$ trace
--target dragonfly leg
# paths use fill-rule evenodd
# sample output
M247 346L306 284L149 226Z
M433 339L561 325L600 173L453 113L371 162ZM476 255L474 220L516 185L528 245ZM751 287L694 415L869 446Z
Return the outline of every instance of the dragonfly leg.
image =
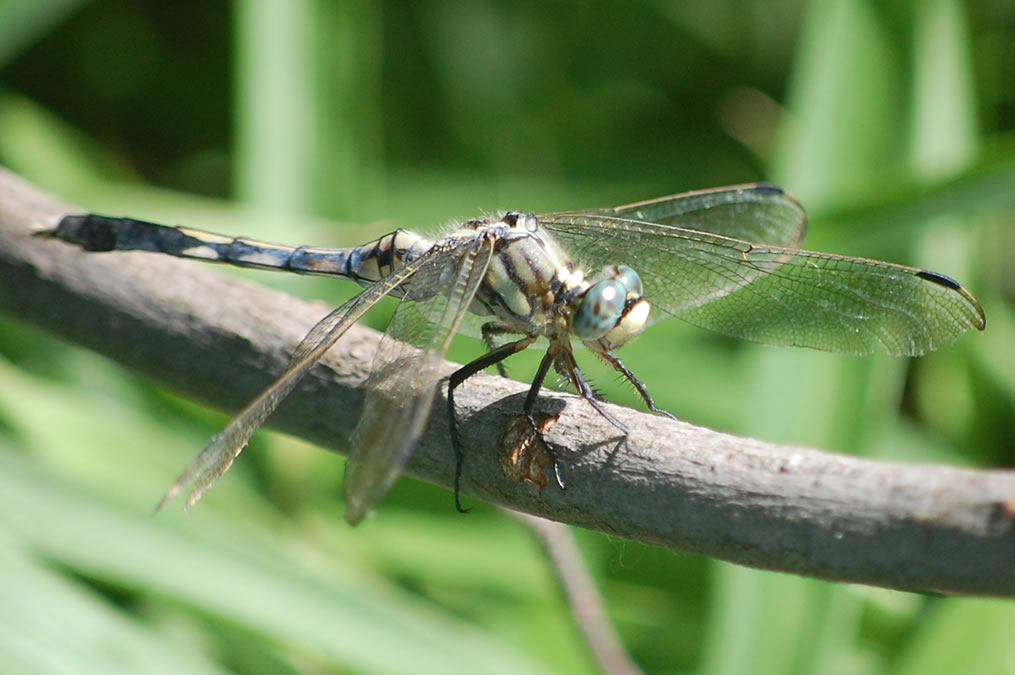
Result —
M523 413L534 435L541 438L541 425L535 417L535 405L538 395L549 369L557 359L552 348L543 356L523 405ZM559 464L553 452L547 444L543 443L544 448L549 456L553 466L555 480L561 490L565 489L565 484L563 480Z
M517 335L517 332L496 322L492 321L482 325L481 330L482 338L489 352L492 352L498 348L493 338L498 335L509 334ZM495 364L499 375L502 377L508 377L506 369L502 360Z
M523 411L534 433L540 435L540 426L534 415L536 399L551 366L555 366L565 374L575 386L582 397L601 415L624 434L628 433L627 427L601 406L601 399L585 378L577 364L570 349L570 345L565 343L565 348L551 348L543 357L524 403ZM555 480L561 489L565 489L565 485L559 464L547 445L545 446L553 464Z
M486 354L455 371L449 378L447 402L452 443L455 455L454 495L456 509L463 514L469 511L462 507L460 500L460 483L464 460L464 452L458 431L457 418L454 400L454 392L465 380L492 365L497 365L510 356L526 348L537 338L533 336L527 336L518 340L510 342L492 349Z
M657 407L644 384L626 367L618 357L609 352L596 352L597 355L622 374L632 384L647 406L652 412L663 415L672 419L676 419L672 414L665 410Z
M573 356L569 348L563 353L558 353L554 357L559 365L576 388L581 396L586 399L593 408L611 424L626 435L630 431L626 426L601 406L602 400L585 378ZM531 389L530 396L534 402L535 396Z

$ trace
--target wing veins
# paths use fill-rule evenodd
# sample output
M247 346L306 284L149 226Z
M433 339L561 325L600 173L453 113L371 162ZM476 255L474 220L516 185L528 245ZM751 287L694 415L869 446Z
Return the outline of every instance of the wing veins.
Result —
M192 484L191 489L186 501L186 507L193 506L204 494L229 468L256 430L336 341L378 301L398 288L420 265L421 261L415 261L377 282L330 313L318 322L297 346L285 372L241 410L224 429L211 440L177 478L154 509L158 511Z
M346 466L346 520L352 524L359 522L386 493L402 471L424 428L432 408L435 389L439 381L438 368L487 271L493 252L492 242L487 237L481 237L463 252L457 252L460 258L452 276L440 269L444 260L438 259L432 263L439 279L446 279L445 286L432 295L432 302L422 303L402 300L373 366L362 417L353 434L353 448ZM423 340L412 341L413 336L401 334L404 323L421 304L425 305L421 320L433 325L433 331ZM392 355L383 356L390 347ZM443 305L439 299L448 298Z

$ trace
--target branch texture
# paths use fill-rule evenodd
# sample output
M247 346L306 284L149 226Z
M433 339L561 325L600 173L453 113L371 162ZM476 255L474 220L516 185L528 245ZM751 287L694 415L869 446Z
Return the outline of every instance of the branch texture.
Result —
M907 590L1006 596L1015 595L1015 472L893 464L740 438L616 406L608 409L631 430L626 438L577 397L545 391L539 409L561 416L545 435L561 461L568 490L513 483L504 476L499 460L504 431L520 412L527 385L481 373L456 392L467 455L463 493L519 510L628 538L768 569ZM32 229L74 210L0 168L0 309L51 333L104 354L180 394L224 411L236 411L285 369L290 349L329 308L229 277L208 266L144 253L89 254L60 242L32 238ZM358 326L350 331L271 419L270 426L342 452L363 403L362 389L380 336ZM407 472L448 487L454 463L441 399Z

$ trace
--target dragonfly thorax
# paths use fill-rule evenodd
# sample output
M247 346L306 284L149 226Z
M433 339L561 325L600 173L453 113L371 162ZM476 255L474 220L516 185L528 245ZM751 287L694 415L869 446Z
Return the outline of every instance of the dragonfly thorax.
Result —
M493 235L495 244L485 277L470 308L473 313L494 316L499 327L508 331L530 336L541 335L551 336L561 331L556 327L559 320L561 298L574 287L582 283L581 273L576 276L569 259L549 233L541 227L538 219L530 214L509 212L496 221L482 221L465 224Z
M605 268L593 284L588 280L583 269L575 266L567 253L532 214L509 212L498 221L471 221L466 227L497 232L497 245L484 282L471 309L478 314L494 314L501 326L511 331L529 335L543 335L553 340L572 334L580 339L591 349L600 353L618 348L639 334L647 324L651 305L643 296L642 282L635 270L625 265L610 265Z

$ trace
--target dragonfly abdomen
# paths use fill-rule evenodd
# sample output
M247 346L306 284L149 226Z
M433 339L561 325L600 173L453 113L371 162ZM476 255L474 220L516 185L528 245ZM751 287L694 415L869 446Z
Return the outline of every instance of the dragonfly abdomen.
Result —
M366 285L401 267L411 254L429 247L429 240L404 230L398 230L370 243L350 248L332 248L282 245L243 237L232 237L183 227L162 225L135 219L110 217L93 214L66 216L54 230L44 234L79 246L89 251L123 251L134 250L162 253L178 257L230 264L235 266L288 271L304 274L344 277Z

